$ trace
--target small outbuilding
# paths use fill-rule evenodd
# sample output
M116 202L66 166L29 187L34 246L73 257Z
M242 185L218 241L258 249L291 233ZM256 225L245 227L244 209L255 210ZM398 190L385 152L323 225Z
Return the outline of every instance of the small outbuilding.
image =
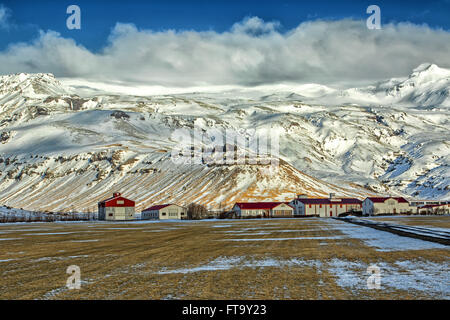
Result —
M102 201L98 203L98 216L99 220L123 221L126 220L135 220L135 202L126 198L121 196L121 193L115 192L117 193L113 193L113 197Z
M155 205L146 209L142 211L141 216L141 220L158 219L164 220L167 219L187 219L187 209L181 206L174 204L163 204L161 205Z

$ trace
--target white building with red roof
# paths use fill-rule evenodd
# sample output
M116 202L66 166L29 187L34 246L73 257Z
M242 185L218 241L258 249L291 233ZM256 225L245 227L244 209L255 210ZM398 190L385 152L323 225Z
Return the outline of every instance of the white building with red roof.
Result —
M187 211L184 207L174 204L163 204L161 205L155 205L148 208L142 211L141 216L141 220L158 219L162 220L175 219L187 219Z
M109 220L113 221L130 220L135 220L135 202L126 198L121 196L121 193L115 192L117 193L113 193L113 197L106 199L102 201L98 202L98 216L99 220Z
M394 214L401 214L416 213L416 207L410 205L406 199L402 197L367 197L363 202L363 215L371 215Z
M296 215L301 216L333 217L336 217L344 213L354 213L362 211L362 201L358 199L354 198L335 198L331 196L328 198L307 198L303 196L299 196L297 199L293 200L290 204L294 206L296 211Z
M450 212L450 203L448 203L446 204L425 205L417 208L417 212L420 214L449 214Z
M243 203L239 202L233 206L233 210L235 213L236 217L241 218L257 217L266 218L271 218L294 217L294 208L286 202L259 202Z

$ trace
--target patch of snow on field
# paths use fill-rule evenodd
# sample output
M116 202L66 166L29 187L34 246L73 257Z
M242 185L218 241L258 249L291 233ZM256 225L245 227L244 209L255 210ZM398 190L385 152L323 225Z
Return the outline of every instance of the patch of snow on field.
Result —
M61 288L54 289L50 291L45 294L44 295L42 299L45 300L51 299L55 297L59 294L68 290L68 288L66 287L59 287Z
M42 229L39 227L35 227L37 228L24 229L18 228L11 230L4 230L4 232L29 232L38 231L38 232L45 231L49 231L54 229Z
M51 233L38 233L26 234L24 235L29 235L33 236L38 235L59 235L72 234L75 232L55 232Z
M231 230L229 231L222 231L225 233L232 235L246 236L247 235L264 235L271 234L271 232L263 231L251 232L246 232L242 230Z
M295 230L276 230L271 233L283 233L300 232L320 232L324 230L322 229L299 229Z
M166 270L164 269L158 272L158 274L162 274L183 273L191 273L203 271L207 271L226 270L231 268L235 265L242 260L242 257L220 257L216 259L205 265L191 268L186 268L170 270Z
M61 293L69 291L69 289L67 286L63 286L52 290L43 295L44 296L40 299L47 300L52 299L56 297ZM81 286L89 284L93 282L92 279L88 279L90 280L80 280L80 282Z
M252 235L265 234L280 233L311 232L315 232L324 231L321 229L299 229L293 230L295 229L289 230L279 230L276 228L244 228L239 230L235 230L219 231L225 233L234 234L247 235L245 234ZM267 229L274 229L276 230L265 231L263 231ZM250 233L249 231L255 231L254 233Z
M329 264L329 271L337 277L336 283L341 287L360 287L366 284L366 282L362 282L360 274L366 275L365 273L367 266L361 263L357 262L346 261L334 258Z
M379 248L375 250L387 252L391 251L412 250L437 249L448 249L447 246L436 243L413 238L400 236L387 232L378 230L368 227L361 226L335 220L328 219L326 220L331 227L338 230L351 238L362 240L367 246Z
M441 297L445 299L450 299L450 287L449 283L450 275L450 268L449 263L438 263L427 261L412 261L407 260L395 262L395 265L403 269L400 273L398 269L393 272L389 270L386 278L385 276L384 282L388 286L403 290L413 290L424 291L434 293L440 293L444 296Z
M304 260L296 258L285 260L281 260L273 258L256 259L250 258L250 260L244 261L244 257L220 257L206 264L197 267L174 269L170 270L164 269L158 272L158 274L169 274L182 273L182 274L206 271L211 271L228 270L234 268L250 268L281 267L290 266L313 267L319 268L322 262L314 260Z
M391 289L410 291L418 291L425 292L437 298L446 299L450 298L450 287L447 282L450 277L450 268L448 263L438 263L427 261L412 261L407 260L403 261L398 261L393 264L389 264L384 262L373 264L380 268L380 272L381 288L378 290L393 290ZM337 259L333 259L328 265L329 271L336 276L336 282L340 287L347 288L354 290L367 290L367 280L370 275L367 271L368 264L360 262L355 262Z
M104 227L106 228L102 228L102 230L142 230L142 228L128 227Z
M32 260L30 261L34 262L51 261L63 260L67 260L79 258L86 258L90 256L88 255L73 255L75 256L59 257L44 257Z
M336 239L343 239L343 237L341 236L318 236L316 237L298 237L278 238L256 238L252 239L248 238L234 239L227 239L217 240L220 241L277 241L298 240L315 240Z

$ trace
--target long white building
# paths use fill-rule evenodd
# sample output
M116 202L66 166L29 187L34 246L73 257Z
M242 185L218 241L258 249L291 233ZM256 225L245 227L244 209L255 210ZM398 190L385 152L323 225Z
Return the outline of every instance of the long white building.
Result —
M294 217L294 208L287 203L281 202L254 202L252 203L236 203L233 208L233 210L235 213L236 217L243 218L257 217L266 218L271 218Z
M361 200L354 198L311 198L299 197L290 203L295 209L295 215L302 216L334 217L336 217L343 213L362 212L362 204Z
M150 207L146 209L141 212L141 220L158 219L162 220L177 219L187 219L187 209L181 206L174 204L164 204L162 205L157 205Z

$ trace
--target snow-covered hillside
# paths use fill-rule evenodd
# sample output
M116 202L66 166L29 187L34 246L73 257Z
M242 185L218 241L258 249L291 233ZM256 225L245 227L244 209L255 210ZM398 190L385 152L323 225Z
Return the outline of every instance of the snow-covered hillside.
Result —
M255 199L290 200L297 192L324 196L331 192L342 195L363 197L368 194L398 194L421 198L449 198L450 172L449 92L450 84L449 70L426 64L419 67L407 78L391 80L363 88L337 90L321 85L284 86L161 95L134 95L106 93L75 86L63 85L50 74L19 74L0 77L0 204L32 210L94 210L98 200L108 196L116 190L137 201L139 209L156 202L174 202L185 204L194 201L206 204L213 208L230 207L233 202ZM280 134L280 166L275 172L266 166L236 163L213 165L207 163L175 165L170 154L177 143L170 136L177 129L202 129L269 130Z

